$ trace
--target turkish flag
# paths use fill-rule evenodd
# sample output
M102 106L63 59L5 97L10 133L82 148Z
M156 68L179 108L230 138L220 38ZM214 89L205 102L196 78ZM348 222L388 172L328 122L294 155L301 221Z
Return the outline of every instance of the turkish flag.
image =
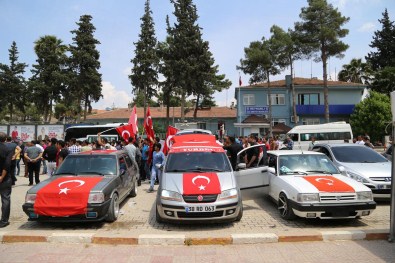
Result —
M134 135L138 133L138 119L137 115L136 106L134 106L132 110L132 112L128 122L129 125L131 125L133 132Z
M133 137L134 136L134 132L132 126L130 125L124 125L116 128L117 131L120 136L126 141L128 141L129 137Z
M172 126L168 126L167 130L165 143L163 148L163 152L166 156L170 149L173 142L172 139L175 134L179 131L178 129Z
M153 127L153 123L150 111L150 108L148 107L146 115L146 119L144 121L144 128L148 139L152 142L154 141L155 137L155 135Z
M351 186L339 179L335 177L331 176L304 176L303 178L313 185L321 192L355 192L355 189Z
M71 177L61 177L54 180L42 188L38 191L34 205L34 212L39 215L60 217L78 215L86 213L89 195L92 188L94 188L104 177L78 177L75 176Z
M240 75L239 78L239 86L242 86L242 80Z
M183 195L195 195L220 194L221 192L221 188L217 173L183 173Z

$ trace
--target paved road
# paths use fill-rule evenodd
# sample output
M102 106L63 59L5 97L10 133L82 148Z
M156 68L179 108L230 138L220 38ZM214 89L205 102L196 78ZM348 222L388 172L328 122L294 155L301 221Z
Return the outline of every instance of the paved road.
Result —
M117 246L105 245L57 244L18 243L10 244L0 244L0 262L6 263L29 262L65 262L82 263L95 262L114 262L163 263L224 262L228 263L251 262L290 262L294 263L303 262L356 262L360 263L371 262L395 262L395 244L384 241L336 241L334 242L311 242L289 243L219 246L173 246L169 247L163 246L129 246L123 245Z
M282 234L292 232L296 232L305 233L306 231L325 230L353 230L376 229L389 229L390 217L390 202L385 202L379 203L375 212L371 215L359 220L315 220L297 219L293 221L287 221L280 218L276 207L267 197L262 194L262 189L248 190L242 191L244 206L244 215L241 221L237 223L206 225L187 225L187 226L167 224L158 224L155 220L155 213L154 202L156 193L147 193L149 187L148 182L144 182L140 189L136 198L127 199L122 205L119 220L113 223L75 224L64 224L29 222L21 207L24 201L25 194L28 189L28 179L23 177L18 177L17 185L13 188L12 201L11 224L1 231L8 231L21 229L28 230L50 230L53 232L67 230L79 230L80 232L131 233L135 235L144 234L151 234L182 233L190 236L203 237L209 237L222 236L237 233L269 233ZM41 180L47 178L43 174ZM22 165L22 173L24 168Z

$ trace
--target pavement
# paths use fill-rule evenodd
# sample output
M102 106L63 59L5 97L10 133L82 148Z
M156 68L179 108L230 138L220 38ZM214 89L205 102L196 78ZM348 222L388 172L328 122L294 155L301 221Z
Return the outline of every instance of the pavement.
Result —
M121 205L121 211L118 220L112 223L44 223L28 221L22 209L25 193L29 189L28 178L18 177L17 183L12 192L12 205L10 223L8 227L0 229L0 240L4 243L28 242L69 243L102 244L128 244L151 245L209 245L274 243L285 242L312 241L363 240L384 240L388 238L390 219L390 202L379 202L375 211L370 215L361 219L343 220L298 219L291 221L281 219L274 203L262 193L262 189L254 189L242 191L244 208L244 215L240 222L221 224L203 224L185 225L162 223L157 223L155 219L155 208L154 204L156 193L148 193L149 184L146 180L139 188L137 197L125 200ZM47 179L46 175L41 175L41 180ZM24 165L22 165L21 174L23 174Z

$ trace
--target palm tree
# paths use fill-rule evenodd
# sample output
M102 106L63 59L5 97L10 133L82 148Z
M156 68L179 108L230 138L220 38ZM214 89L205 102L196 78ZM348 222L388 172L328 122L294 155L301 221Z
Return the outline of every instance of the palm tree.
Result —
M372 71L370 68L369 64L367 63L362 62L362 59L359 59L353 58L349 64L347 64L343 65L343 69L339 72L338 76L338 80L343 81L356 83L369 84L372 78Z

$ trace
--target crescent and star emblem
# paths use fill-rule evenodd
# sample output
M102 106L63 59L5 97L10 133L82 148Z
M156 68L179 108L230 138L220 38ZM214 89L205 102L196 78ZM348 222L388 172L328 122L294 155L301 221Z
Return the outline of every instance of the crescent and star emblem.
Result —
M124 130L124 132L123 130L121 135L124 139L125 138L124 135L124 134L128 134L128 137L130 137L130 132L126 130Z
M171 143L171 139L175 136L173 135L169 135L166 141L167 146L170 150L172 144L169 143Z
M206 187L210 182L210 178L209 178L206 176L198 175L192 178L192 182L195 186L196 185L195 181L198 179L205 179L207 181L207 185L203 186L205 185L202 185L198 186L199 190L204 191Z
M69 183L79 183L79 185L73 188L77 188L80 187L85 184L85 182L81 180L67 180L69 181L65 181L58 184L58 188L59 186L60 190L59 194L62 194L63 193L67 195L67 191L71 190L71 189L66 187L64 188L60 188L63 185Z
M334 181L330 179L324 178L317 178L316 181L320 183L324 183L330 186L334 185Z

